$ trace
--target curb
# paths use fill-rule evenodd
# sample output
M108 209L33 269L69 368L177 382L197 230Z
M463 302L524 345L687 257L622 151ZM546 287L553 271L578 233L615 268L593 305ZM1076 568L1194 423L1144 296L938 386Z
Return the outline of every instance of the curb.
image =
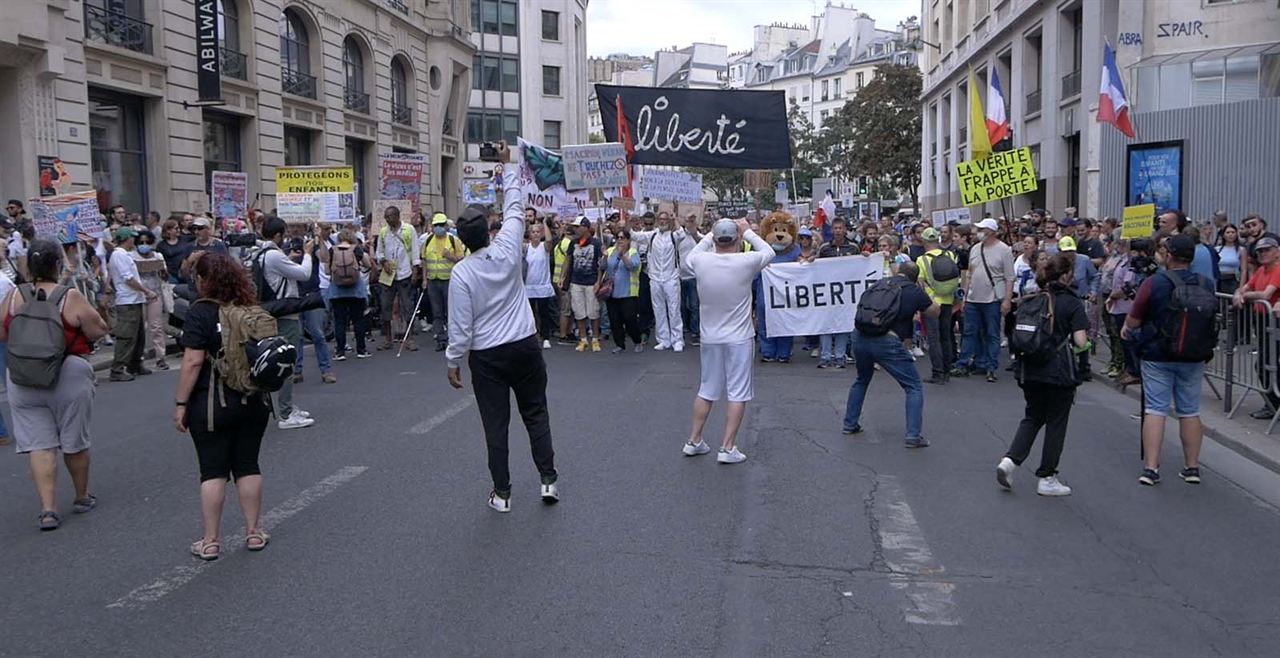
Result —
M98 353L91 354L89 361L95 373L109 370L113 361L111 351L107 349L103 349ZM166 357L180 354L182 350L181 346L175 343L166 346ZM104 345L104 348L111 347Z

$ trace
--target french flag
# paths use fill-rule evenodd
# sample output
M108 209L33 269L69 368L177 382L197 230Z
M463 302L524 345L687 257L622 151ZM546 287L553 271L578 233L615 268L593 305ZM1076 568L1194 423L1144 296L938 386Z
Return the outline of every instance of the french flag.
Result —
M1101 76L1099 105L1096 118L1099 123L1109 123L1129 138L1137 138L1129 116L1129 109L1125 90L1116 63L1114 50L1106 42L1104 53L1104 62Z
M1005 107L1005 97L996 70L992 67L990 78L987 99L985 123L988 131L990 145L995 146L1010 136L1010 126Z

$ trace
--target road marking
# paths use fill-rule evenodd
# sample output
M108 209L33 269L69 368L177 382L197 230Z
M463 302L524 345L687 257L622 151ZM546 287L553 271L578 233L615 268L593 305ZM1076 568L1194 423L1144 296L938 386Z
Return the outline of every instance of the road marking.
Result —
M213 567L220 561L197 561L192 557L194 563L179 566L157 579L133 590L123 597L107 605L107 608L141 609L175 591L192 580L202 572ZM260 518L260 526L268 531L333 492L340 486L360 475L367 470L367 466L347 466L330 475L269 511ZM221 559L244 548L244 534L240 533L223 539L221 546Z
M946 570L932 554L896 477L881 475L877 500L879 511L879 536L885 562L891 570L890 583L895 590L904 592L909 604L903 608L906 622L916 624L952 626L960 624L957 606L953 599L954 585L941 579Z
M468 408L476 402L474 396L467 396L433 416L413 426L407 433L418 435L426 434L432 430Z

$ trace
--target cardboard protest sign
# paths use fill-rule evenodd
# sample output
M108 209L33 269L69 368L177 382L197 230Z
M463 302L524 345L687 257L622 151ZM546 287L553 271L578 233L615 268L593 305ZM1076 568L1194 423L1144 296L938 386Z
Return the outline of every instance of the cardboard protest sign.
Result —
M221 219L228 218L247 218L248 200L248 175L243 172L212 171L210 184L212 203L215 218Z
M413 211L413 206L412 201L404 199L378 199L373 202L373 206L371 214L371 222L370 237L379 235L382 227L385 225L385 213L387 208L391 207L395 207L399 209L402 222L407 222L409 216Z
M135 259L135 263L137 267L139 274L156 274L166 272L166 265L163 258L150 258L148 259Z
M629 197L622 197L614 197L611 201L611 207L615 209L630 212L634 210L636 206L636 199Z
M96 239L103 236L104 226L97 202L97 192L92 190L82 192L29 199L28 208L37 237L53 239L62 244L75 243L80 232Z
M1152 203L1142 205L1128 206L1123 209L1121 233L1121 239L1127 240L1145 238L1149 237L1153 234L1156 209L1156 205Z
M785 93L781 91L752 91L709 89L683 89L595 85L606 140L621 143L626 135L635 151L630 163L645 165L667 165L745 169L787 169L793 165ZM618 114L623 116L624 127L618 125Z
M763 190L771 188L773 184L773 172L769 170L748 170L744 172L744 188L751 190Z
M1038 189L1038 178L1034 168L1030 148L1025 148L993 153L990 157L961 162L956 167L958 183L964 206L970 206L1033 192Z
M572 190L585 189L618 188L628 185L626 150L622 144L616 143L564 146L562 154L565 173L565 188Z
M944 211L945 217L945 222L949 224L953 222L960 225L968 225L972 223L972 218L970 209L966 207L951 208Z
M679 171L650 169L645 171L640 182L641 194L652 199L674 201L697 202L702 200L702 175Z
M680 220L686 219L691 215L695 216L697 221L701 222L704 217L705 211L705 205L702 201L694 203L682 202L677 204L675 216Z
M284 221L292 223L333 222L339 223L355 221L355 187L353 169L349 167L310 166L306 167L280 167L276 169L277 214Z

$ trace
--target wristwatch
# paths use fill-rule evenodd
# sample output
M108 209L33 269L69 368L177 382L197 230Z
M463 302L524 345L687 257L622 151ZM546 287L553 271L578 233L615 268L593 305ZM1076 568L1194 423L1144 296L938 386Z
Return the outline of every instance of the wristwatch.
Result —
M179 407L183 407L187 406L188 403L185 401L176 401L175 399L175 405Z

